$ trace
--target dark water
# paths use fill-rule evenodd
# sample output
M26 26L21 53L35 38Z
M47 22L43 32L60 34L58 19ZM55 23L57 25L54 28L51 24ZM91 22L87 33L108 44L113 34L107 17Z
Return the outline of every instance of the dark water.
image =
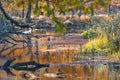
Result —
M20 63L18 62L36 61L37 63L46 64L50 64L50 66L48 69L49 73L54 73L54 74L58 73L58 69L60 69L62 72L63 73L59 76L62 76L62 78L60 77L52 78L54 77L47 77L43 75L46 74L45 68L42 68L34 72L32 72L28 71L29 74L29 72L33 74L38 77L36 78L31 80L120 80L120 69L119 62L118 62L115 64L114 65L112 61L115 59L107 60L109 59L104 57L100 58L101 57L93 58L81 56L83 55L79 53L81 50L79 45L55 45L49 46L49 50L47 45L43 43L42 45L35 45L31 47L19 46L20 45L7 49L9 50L2 51L1 54L4 57L0 57L0 65L3 65L7 59L16 58L16 60L11 64ZM0 70L0 80L29 80L31 79L24 79L26 78L22 77L22 73L27 71L20 71L19 71L12 69L10 70L17 76L13 76L8 74L3 70ZM105 60L100 60L104 58ZM34 43L36 43L35 40ZM44 39L43 41L45 41ZM96 59L96 63L95 61Z

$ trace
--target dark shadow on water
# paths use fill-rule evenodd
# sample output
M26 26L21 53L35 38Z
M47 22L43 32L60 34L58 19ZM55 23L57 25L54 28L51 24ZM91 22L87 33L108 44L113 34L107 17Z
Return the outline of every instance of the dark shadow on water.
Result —
M34 62L36 61L31 61L18 63L13 64L13 61L17 60L14 58L15 59L7 60L2 67L1 65L0 68L1 69L7 72L7 73L13 75L14 76L16 75L12 73L11 70L12 69L14 69L18 71L23 71L21 70L28 71L34 71L34 72L39 69L45 67L49 67L49 64L41 64Z

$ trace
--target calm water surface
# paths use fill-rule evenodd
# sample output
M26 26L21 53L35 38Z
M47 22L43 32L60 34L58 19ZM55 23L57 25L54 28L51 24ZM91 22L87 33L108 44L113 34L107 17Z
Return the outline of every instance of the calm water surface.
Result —
M60 75L64 77L62 78L53 78L45 77L44 74L46 74L45 69L45 68L40 69L35 72L30 72L33 74L38 77L37 78L32 80L120 80L120 66L108 65L101 64L95 65L74 64L75 62L79 62L84 60L85 61L87 60L83 58L81 54L78 53L81 51L81 50L79 45L53 45L48 47L47 44L46 39L41 40L45 43L39 43L38 41L38 45L35 45L31 47L27 47L18 45L8 49L1 52L2 55L7 55L4 57L0 57L0 65L3 65L6 60L6 59L13 58L13 57L17 59L12 63L24 62L31 61L35 61L39 63L47 64L51 64L51 65L48 69L49 73L55 73L55 75L58 71L58 69L62 70L63 73ZM26 80L28 79L24 79L21 75L22 72L25 72L23 71L17 71L13 69L11 70L15 75L16 73L16 76L8 75L4 70L0 70L0 80ZM36 43L35 39L34 41L33 39L33 43ZM88 57L87 59L89 60Z

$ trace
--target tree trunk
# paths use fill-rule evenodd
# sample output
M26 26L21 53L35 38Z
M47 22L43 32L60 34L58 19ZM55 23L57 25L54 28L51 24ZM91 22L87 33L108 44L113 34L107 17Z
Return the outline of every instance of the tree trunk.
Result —
M82 10L80 9L78 13L79 18L82 14Z
M110 5L108 5L108 9L107 12L109 16L110 13Z
M32 7L31 0L28 0L28 8L26 16L26 22L30 22L31 16Z
M50 7L50 3L49 0L47 0L46 3L48 7Z
M94 16L94 7L92 2L91 5L91 16Z
M24 18L24 14L25 8L23 3L22 15L22 18Z
M38 8L38 0L36 0L36 4L35 7Z
M91 16L94 16L94 10L91 11Z

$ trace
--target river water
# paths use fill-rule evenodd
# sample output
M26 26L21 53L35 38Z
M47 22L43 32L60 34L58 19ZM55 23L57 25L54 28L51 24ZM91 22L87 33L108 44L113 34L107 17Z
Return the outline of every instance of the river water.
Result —
M81 45L79 44L67 44L61 45L57 43L57 45L49 45L49 43L46 38L42 38L44 39L34 39L32 40L33 46L29 47L23 46L22 47L20 42L18 45L2 51L1 52L2 57L0 57L0 65L3 65L7 59L16 58L16 59L12 64L18 63L21 62L34 61L38 63L44 64L48 64L52 65L48 68L49 73L54 73L54 74L58 73L59 68L62 72L63 73L59 76L62 76L62 78L60 77L47 77L43 75L46 74L45 68L42 68L34 72L32 72L28 71L29 72L35 75L37 78L31 80L119 80L120 80L120 66L118 65L114 65L102 64L102 62L104 62L108 63L109 61L113 61L114 59L107 58L102 56L100 57L97 56L97 59L95 55L95 58L94 58L83 56L83 54L80 54L81 50ZM13 76L9 74L7 74L4 70L0 70L0 80L29 80L31 79L24 79L26 78L22 77L22 73L27 71L20 71L19 71L12 69L10 70L17 76ZM99 63L97 64L93 64L94 61L99 59ZM100 59L107 59L102 61ZM90 60L90 63L86 63L89 62ZM42 42L39 42L40 41ZM2 46L1 47L2 49Z

